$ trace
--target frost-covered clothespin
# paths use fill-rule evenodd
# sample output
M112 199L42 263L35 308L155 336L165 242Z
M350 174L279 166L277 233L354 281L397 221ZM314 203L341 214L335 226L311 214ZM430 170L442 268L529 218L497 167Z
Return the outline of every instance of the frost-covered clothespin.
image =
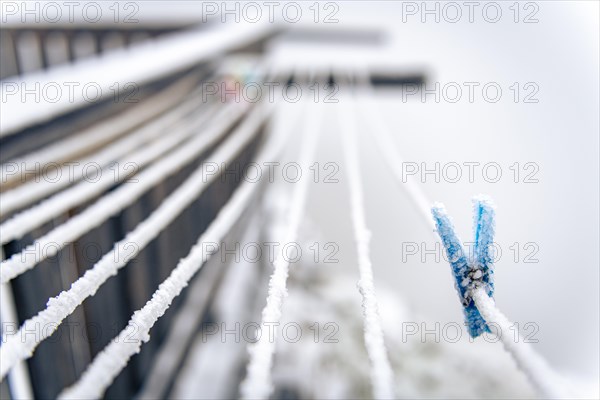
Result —
M494 256L492 247L495 228L495 206L489 197L480 195L474 198L474 250L472 255L467 255L442 204L436 203L432 209L432 212L438 232L443 243L455 278L455 284L464 308L465 317L470 335L476 337L487 331L491 331L488 324L493 324L503 345L539 392L541 398L569 398L573 397L567 389L561 377L550 368L544 360L519 336L517 340L508 332L512 330L514 325L498 309L493 298L494 287L493 278L493 266Z
M475 305L473 298L474 291L479 288L484 288L489 297L493 296L494 289L493 278L493 260L492 247L495 224L495 207L489 197L481 195L473 198L474 208L474 250L472 255L466 254L463 246L457 235L444 206L438 202L433 206L432 211L438 233L444 245L455 279L455 285L464 308L466 322L471 336L476 337L487 331L491 331Z

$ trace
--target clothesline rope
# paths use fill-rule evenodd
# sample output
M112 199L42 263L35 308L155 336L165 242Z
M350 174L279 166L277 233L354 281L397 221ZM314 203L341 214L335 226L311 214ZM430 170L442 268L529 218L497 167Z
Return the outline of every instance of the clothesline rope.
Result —
M167 226L214 180L224 164L231 162L234 158L253 137L257 129L264 121L267 115L262 109L255 109L212 155L169 196L161 204L147 219L143 221L123 239L115 244L113 249L73 284L70 289L49 300L47 308L25 322L16 334L3 338L4 344L0 349L0 370L2 379L16 362L30 357L39 343L51 335L61 322L76 309L83 300L92 295L110 276L114 275L136 255ZM28 335L24 333L39 330L39 327L51 327L55 329L44 329L37 335ZM217 165L215 173L207 174L206 165Z
M28 209L15 215L0 225L0 244L5 244L15 239L19 239L32 230L57 217L65 212L90 200L103 193L114 184L131 178L135 180L135 176L131 176L138 170L159 159L164 155L178 146L195 134L209 119L215 107L211 107L210 110L203 110L197 115L175 124L170 130L169 135L164 135L146 146L125 156L120 161L122 165L129 163L132 167L119 170L117 174L105 170L96 181L82 181ZM194 101L187 106L196 105ZM156 131L162 132L163 128ZM174 115L169 117L178 118Z
M543 398L549 399L568 398L569 396L565 392L564 385L561 384L562 379L551 369L543 358L527 343L523 339L518 332L516 333L520 336L516 339L508 333L514 329L514 324L508 320L495 304L494 300L490 298L484 288L480 288L474 291L473 299L477 308L487 323L496 325L499 333L498 336L507 352L511 355L521 370L525 373L532 384L536 388Z
M61 163L72 160L81 155L89 152L99 146L117 138L132 129L143 124L151 119L172 108L189 92L190 88L197 79L190 77L186 77L163 90L149 99L141 102L109 119L104 120L77 134L58 141L39 150L13 160L0 166L1 175L4 179L3 184L8 185L21 178L20 174L13 174L6 170L12 164L33 166L37 164L42 168L51 163Z
M271 340L270 335L261 335L257 342L250 345L248 349L250 358L247 367L247 375L240 387L241 399L267 399L273 390L271 379L271 371L275 346L275 340ZM283 300L287 295L287 281L290 261L278 253L273 262L273 271L270 277L266 304L262 311L261 326L268 324L276 324L281 320ZM303 139L300 152L299 163L303 171L308 171L316 150L321 119L321 108L307 101L308 111L305 120L305 124L301 135ZM292 243L297 240L298 232L304 212L308 191L309 180L306 175L296 185L293 190L287 215L287 229L282 238L282 243ZM277 331L277 325L270 325Z
M90 166L93 173L97 173L97 168L102 168L105 175L110 164L121 159L127 160L128 154L162 134L166 128L180 120L196 108L200 102L194 97L195 93L181 103L168 110L163 109L164 113L131 132L110 143L91 155L73 161L69 161L69 165L62 165L59 160L43 164L39 161L27 161L23 162L13 161L6 164L12 165L19 170L14 176L20 176L28 170L47 172L34 179L2 193L2 201L0 205L0 215L5 215L42 199L86 177L87 170ZM88 140L84 135L77 135L78 143ZM47 166L55 166L59 172L46 171ZM47 177L54 174L59 177ZM107 172L114 176L115 172ZM68 172L63 171L65 168Z
M31 383L28 370L25 362L21 361L15 365L8 375L8 381L12 396L17 399L28 399L33 398ZM12 288L7 282L6 284L0 284L0 322L5 326L17 326L18 320ZM4 250L0 245L0 259L4 259Z
M149 331L158 319L166 312L172 301L185 287L196 273L215 252L206 252L205 243L219 244L224 240L225 236L239 219L258 190L260 182L244 182L237 188L229 201L223 207L204 233L200 237L187 256L179 262L168 278L164 281L143 308L135 312L131 318L127 327L96 357L76 383L62 392L58 397L62 399L93 399L100 398L114 379L127 364L131 356L139 351L143 342L150 340ZM284 141L276 137L270 137L255 161L259 164L275 159L280 151Z
M358 263L360 278L358 285L363 301L364 333L364 340L371 365L371 379L373 387L373 396L377 399L390 399L394 398L393 372L387 354L375 290L373 279L372 263L370 257L370 238L371 234L367 227L365 212L364 197L360 174L360 163L359 159L357 121L353 114L354 95L341 100L339 106L339 131L341 139L350 194L351 217L358 258Z
M362 103L365 117L368 117L369 125L375 127L372 131L378 149L381 153L386 163L395 176L397 182L407 193L420 214L430 227L436 228L430 216L430 202L422 190L410 177L406 180L403 179L402 168L402 161L389 129L385 124L382 116L373 104L375 98L373 88L368 80L364 69L360 69L357 75L363 84L366 97ZM500 337L506 350L508 351L536 388L545 398L557 398L564 397L564 388L559 383L560 379L541 357L526 343L521 340L515 342L506 334L501 334ZM510 332L511 324L495 305L494 300L488 296L485 289L481 288L474 292L473 299L478 310L487 322L497 324L501 332Z
M244 113L247 108L244 104L230 103L221 109L214 117L203 133L141 172L136 177L136 182L126 183L104 196L80 213L36 240L36 241L0 264L0 280L3 284L30 269L43 260L54 255L67 244L72 242L133 202L141 195L161 181L195 159L203 152L219 141Z
M368 126L372 127L371 132L377 148L381 154L385 163L394 176L397 184L406 192L421 216L428 226L433 230L435 227L430 217L430 205L431 203L419 185L411 176L405 177L402 170L403 160L393 139L393 135L382 114L379 107L374 104L376 99L373 86L369 78L368 70L365 67L357 69L355 76L361 84L362 89L361 93L359 109L364 117L368 122Z

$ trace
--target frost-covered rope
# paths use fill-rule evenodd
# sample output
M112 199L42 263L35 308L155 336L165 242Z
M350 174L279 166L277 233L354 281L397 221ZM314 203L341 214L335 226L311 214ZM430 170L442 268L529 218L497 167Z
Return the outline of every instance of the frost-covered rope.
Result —
M515 338L511 333L514 328L514 324L510 322L502 312L497 308L493 299L489 297L485 288L477 288L473 294L473 299L476 306L483 318L487 323L496 325L498 332L498 336L504 347L511 355L521 370L526 374L543 398L549 399L566 398L570 397L561 383L562 379L550 368L544 359L537 354L529 344L524 341L522 337Z
M14 165L22 169L43 169L48 165L59 164L73 159L117 138L132 129L143 124L151 119L172 108L181 101L182 97L189 92L190 88L197 79L193 77L187 77L148 99L141 102L111 118L103 120L82 132L51 144L38 151L32 152L21 158L10 160L11 162L0 165L0 171L3 185L8 186L21 179L22 175L13 171Z
M29 373L25 362L18 362L8 375L9 386L12 398L19 399L28 399L33 398ZM16 326L18 323L13 293L10 284L0 284L0 321L4 329L11 326ZM4 251L0 245L0 259L4 259Z
M67 211L96 197L116 183L130 178L133 174L172 150L198 131L215 110L214 107L206 107L209 109L200 111L199 116L184 120L174 125L170 130L169 135L165 135L146 146L130 154L118 161L124 166L130 165L132 168L124 168L115 174L105 170L96 181L83 181L26 210L15 215L0 225L0 245L7 243L12 240L21 238L25 234ZM164 132L164 129L160 129L156 132ZM2 195L2 202L6 201Z
M275 341L271 339L269 335L261 335L257 342L249 346L250 359L247 368L247 375L240 388L242 399L264 399L268 398L273 389L271 378L271 371L273 356L275 349ZM273 263L274 269L270 278L266 304L262 312L262 325L267 324L277 330L276 324L280 321L283 301L287 293L286 285L289 269L289 261L278 253ZM318 138L319 127L321 118L321 108L317 105L309 104L312 112L307 113L302 136L303 140L300 156L300 163L302 170L307 171L313 159ZM308 177L299 181L293 191L289 208L289 219L283 243L291 243L296 241L305 206L308 190Z
M51 335L65 318L69 315L88 297L94 295L97 290L109 277L114 275L135 256L168 225L216 178L224 163L229 163L255 135L256 131L267 115L266 108L256 108L242 123L230 137L211 154L193 174L169 196L162 203L147 219L143 221L123 239L115 244L112 250L107 254L81 277L72 284L70 289L62 292L56 297L49 299L47 308L25 322L16 334L3 337L3 344L0 348L0 377L3 379L7 372L19 361L31 357L38 344ZM33 336L30 332L37 332Z
M144 307L134 313L127 326L103 351L99 353L80 378L74 385L66 389L58 397L62 399L94 399L101 398L106 389L127 364L131 356L139 352L143 343L150 340L150 330L158 319L166 312L174 298L186 287L191 279L217 249L213 247L209 249L205 244L221 243L247 207L260 186L260 182L244 182L234 193L229 201L222 207L217 216L202 235L185 258L181 260L171 274L159 287ZM279 135L280 139L271 138L255 161L260 165L265 162L275 159L284 142L281 138L285 135Z
M227 131L243 114L247 106L242 104L230 103L221 109L206 128L206 132L200 134L185 145L170 153L159 161L153 164L136 176L136 182L127 182L115 190L107 194L83 211L38 239L33 243L0 264L0 283L6 282L30 269L43 260L54 255L67 244L75 240L133 202L142 194L167 177L198 157L202 152L217 142Z
M146 375L142 386L135 397L142 400L148 400L164 397L169 388L169 383L180 369L180 365L197 330L203 315L202 311L210 302L215 291L222 293L224 289L221 284L216 291L215 282L223 277L223 268L220 267L219 271L213 270L203 272L203 278L197 280L187 289L189 293L173 319L166 337L162 341L148 373ZM276 107L263 134L267 138L275 137L277 132L281 133L276 137L286 137L290 131L289 126L297 121L298 114L295 106L287 107L290 103L278 101ZM246 223L248 227L245 234L255 237L255 228L259 222L261 215L253 212L251 219ZM243 265L237 265L243 270L256 278L258 277L253 269L248 269ZM271 82L276 78L271 76L256 76L256 78ZM231 305L238 311L248 307L238 307L234 300ZM233 266L224 266L227 274L231 274ZM266 158L266 162L277 161L276 157ZM253 197L252 204L257 204L258 199ZM249 288L238 292L237 287L236 297ZM231 71L231 67L224 71ZM271 66L272 62L266 61ZM236 379L232 374L232 380Z
M375 291L370 253L370 238L371 234L366 224L365 207L363 201L363 191L361 182L358 143L357 121L351 108L354 98L348 97L340 101L340 111L339 115L340 131L350 193L351 216L357 249L360 279L357 285L363 298L364 334L364 341L371 364L371 377L373 388L373 396L377 399L388 399L395 398L393 386L393 372L387 355Z
M415 182L413 178L404 176L402 167L403 160L392 137L390 129L386 124L380 109L375 103L375 98L374 91L367 72L360 70L356 75L361 83L361 88L365 96L361 98L359 109L362 115L367 121L368 126L372 127L371 132L378 150L396 179L397 183L405 190L423 218L432 229L434 228L430 215L430 202L419 185Z
M107 145L95 153L64 165L53 162L58 172L56 177L43 176L26 182L13 189L3 192L0 204L0 215L5 215L42 199L88 176L88 168L91 167L92 174L97 174L100 167L105 170L117 160L117 168L119 162L124 163L130 160L119 160L141 146L164 134L165 129L179 121L200 105L200 99L192 97L160 116L121 138ZM30 169L44 171L48 164L42 165L39 160L22 162L16 161L8 163L23 171ZM103 176L116 174L109 171L102 171ZM49 171L46 175L52 176L53 172ZM68 169L67 174L62 170Z

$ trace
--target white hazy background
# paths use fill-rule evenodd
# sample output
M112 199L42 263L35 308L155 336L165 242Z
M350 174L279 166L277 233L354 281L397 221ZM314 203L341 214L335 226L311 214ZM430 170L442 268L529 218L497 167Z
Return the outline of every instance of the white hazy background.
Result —
M426 162L430 169L435 162L498 162L504 175L498 183L486 183L481 177L481 166L476 171L474 184L464 177L459 183L433 182L431 174L421 186L430 200L444 202L463 240L472 242L472 218L471 197L481 192L491 195L497 204L497 241L504 251L496 267L496 302L514 322L539 324L536 348L557 370L598 383L599 367L599 55L599 10L597 2L538 1L537 24L515 24L509 14L496 24L486 23L477 13L475 22L446 23L434 23L432 15L422 24L418 14L402 24L400 2L340 2L339 25L385 27L389 34L385 49L375 50L366 46L362 55L354 48L345 49L350 59L377 55L400 65L426 68L428 82L482 82L498 82L505 92L497 104L486 103L477 89L475 102L439 103L417 100L403 102L400 96L387 92L379 97L385 119L394 134L398 150L406 162ZM438 322L462 321L462 313L447 262L436 263L430 255L423 264L418 254L401 263L401 242L426 242L431 249L436 239L385 166L367 130L362 132L362 161L368 222L372 232L372 256L377 288L387 288L403 296L410 306ZM325 239L340 242L340 259L350 261L353 253L346 188L317 185L308 209ZM539 84L538 104L514 103L508 87L514 82ZM537 162L539 183L514 183L509 166L516 162ZM537 242L539 263L514 263L509 248L514 243ZM325 134L319 153L321 161L341 160L338 137ZM345 51L339 47L312 49L322 58ZM295 53L300 61L307 55L290 49L287 59L292 60ZM330 118L330 128L334 129L335 118Z

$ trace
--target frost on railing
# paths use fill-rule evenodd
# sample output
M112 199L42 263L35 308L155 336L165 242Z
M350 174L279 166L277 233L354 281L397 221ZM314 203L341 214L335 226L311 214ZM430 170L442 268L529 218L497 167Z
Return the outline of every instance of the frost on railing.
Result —
M159 159L197 133L209 119L213 111L212 107L208 111L202 112L199 115L175 124L170 131L169 135L165 135L142 148L129 154L116 163L117 168L124 166L123 171L119 170L115 173L104 173L95 181L84 180L28 209L15 215L0 225L0 243L5 244L15 239L19 239L29 232L63 213L92 199L101 194L116 183L131 179L131 183L137 181L137 177L132 177L138 170ZM167 114L169 118L179 118L178 114L173 115ZM162 133L164 129L157 129L155 133ZM116 146L122 144L117 142Z
M36 204L0 224L2 245L19 238L68 211L108 192L64 223L54 228L1 264L0 273L3 286L25 282L29 276L15 282L8 282L46 259L94 228L105 227L105 222L132 205L151 190L164 188L163 182L171 177L180 178L185 170L205 158L204 163L143 221L67 290L48 301L47 308L23 324L20 331L6 336L0 349L0 371L3 379L12 366L10 388L12 396L22 394L12 380L25 364L17 361L30 357L38 344L52 334L61 322L154 238L166 227L178 228L178 224L172 224L184 208L218 177L222 167L242 152L253 152L253 141L268 116L264 108L252 114L242 122L250 104L227 104L220 107L204 107L207 100L196 98L199 90L197 71L190 74L184 72L208 62L222 63L224 54L260 42L274 27L267 24L239 24L223 26L219 24L205 29L191 29L155 41L150 45L105 54L70 65L20 77L16 84L31 82L78 81L95 81L104 89L108 83L134 81L138 84L176 82L141 103L106 118L65 139L55 141L41 149L5 162L2 166L3 189L0 213L3 217ZM3 139L76 110L86 114L88 103L76 98L72 103L44 104L17 101L15 96L4 106L0 134ZM86 170L76 165L67 179L50 182L44 180L46 170L69 163L94 163L106 171L120 161L132 162L144 170L134 175L135 182L122 182L132 176L127 173L114 177L103 173L101 181L83 182ZM27 168L32 164L37 166L39 182L24 180L14 166ZM151 302L153 310L164 294L174 295L169 281L164 283ZM237 223L236 211L229 211L230 219L220 213L221 227ZM237 206L246 207L247 195L238 194ZM39 354L30 364L36 366L47 354ZM254 192L261 186L254 183L243 190ZM33 327L39 335L22 334ZM66 280L65 270L57 271L56 275ZM37 379L34 389L47 386ZM7 302L3 297L3 323L7 316L4 306ZM217 148L207 157L203 156L210 148ZM218 226L213 228L212 234L220 232ZM112 310L111 317L121 310Z
M260 187L259 182L244 182L235 192L227 204L223 206L215 219L201 236L185 258L181 260L166 280L160 286L143 308L135 312L126 328L97 356L78 381L72 386L66 389L60 394L59 398L80 399L93 399L102 397L104 392L114 379L127 364L131 356L139 352L142 344L150 340L149 331L155 323L166 311L175 297L179 295L196 273L214 253L218 250L216 246L224 240L225 236L237 222ZM255 161L260 164L276 158L284 143L282 139L283 135L269 139ZM248 134L256 132L256 123L265 118L264 114L244 127Z
M225 234L238 219L253 192L258 185L245 182L244 187L237 190L230 202L225 205L215 220L192 249L188 256L183 258L167 279L160 286L143 308L135 312L128 325L94 360L75 385L64 390L59 398L85 399L92 398L100 398L106 389L120 372L127 364L131 356L139 352L142 343L150 340L149 331L155 323L167 310L175 297L185 288L192 277L204 264L212 253L208 252L205 244L221 243Z
M53 82L95 82L103 96L107 97L111 92L110 87L116 83L122 86L132 81L140 86L183 71L200 63L216 59L225 53L258 42L273 31L274 24L260 23L214 24L208 29L192 29L159 38L148 44L120 50L94 57L90 57L73 64L58 66L48 71L35 72L18 79L14 82L17 87L32 82L38 82L41 87ZM84 91L75 91L74 97L64 96L57 101L44 100L39 102L21 102L19 96L11 96L3 105L3 117L0 121L0 137L9 136L37 123L43 123L64 114L87 105Z
M123 185L104 196L92 205L63 224L52 230L18 253L13 254L10 258L0 264L0 275L2 284L30 269L43 260L54 255L67 244L78 238L130 204L149 189L190 162L197 158L201 153L215 144L244 113L245 106L233 103L226 106L214 116L214 123L208 126L206 131L149 167L136 176L136 182Z
M51 335L61 322L77 308L87 297L92 296L103 283L134 257L184 210L190 203L200 195L217 176L223 165L231 162L234 158L254 136L258 128L268 116L262 108L256 108L222 145L202 164L169 196L161 204L147 219L142 222L122 240L114 245L113 250L108 253L79 279L73 283L70 289L49 300L47 308L25 322L16 334L3 339L4 345L0 348L1 378L19 361L30 357L39 343ZM55 329L45 329L38 335L27 335L23 332L33 332L38 326L51 327ZM213 131L215 139L221 135L221 130ZM206 168L210 164L210 174ZM217 172L212 169L216 164Z
M102 122L86 131L63 140L20 158L2 164L2 182L9 185L22 178L24 173L31 170L40 170L43 174L42 178L26 182L13 189L4 191L0 208L0 215L4 216L16 210L38 201L86 177L88 167L92 165L102 168L106 168L116 161L130 162L127 156L142 145L153 140L163 133L166 128L174 124L197 106L199 102L192 99L186 100L181 105L172 104L174 100L180 100L180 96L174 96L172 88L142 103L143 108L136 108ZM116 135L121 135L140 124L144 124L123 137L117 136L117 140L103 147L98 151L83 158L78 158L81 154L97 148ZM69 166L69 174L62 174L57 178L47 178L44 174L52 174L52 167L60 167L64 165ZM193 81L185 79L178 84L189 84ZM169 95L168 101L162 99L162 95ZM9 241L3 238L3 243ZM158 99L161 103L155 104ZM154 119L146 121L149 117Z

